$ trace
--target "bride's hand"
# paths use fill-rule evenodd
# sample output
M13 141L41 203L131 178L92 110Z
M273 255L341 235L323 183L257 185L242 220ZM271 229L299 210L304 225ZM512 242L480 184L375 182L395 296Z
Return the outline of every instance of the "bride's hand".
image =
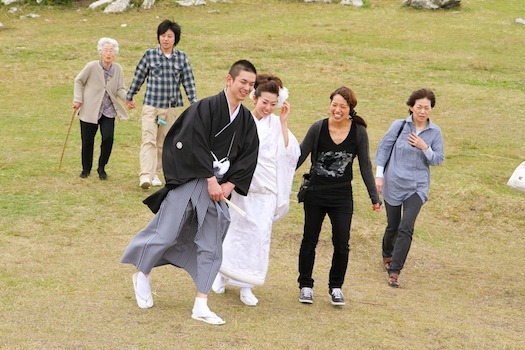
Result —
M281 124L286 124L290 113L290 109L291 107L288 101L284 101L283 106L282 104L280 118Z

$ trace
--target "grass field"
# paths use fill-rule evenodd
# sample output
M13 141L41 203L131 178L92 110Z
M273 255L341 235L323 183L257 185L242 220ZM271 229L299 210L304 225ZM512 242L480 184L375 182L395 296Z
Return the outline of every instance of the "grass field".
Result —
M7 13L10 6L0 6L0 20L6 27L0 31L0 267L0 348L12 349L523 349L525 329L525 195L505 186L514 168L525 159L525 26L513 23L516 17L525 17L524 0L481 1L464 0L458 10L427 12L401 7L401 0L367 0L365 8L298 1L234 0L200 7L178 8L173 1L161 1L150 11L134 9L119 15L107 15L81 7L60 8L20 6L16 14ZM332 251L329 224L323 230L317 251L315 301L310 307L298 303L297 258L302 232L303 210L292 195L291 214L274 226L270 268L266 284L254 290L261 303L253 309L242 304L234 287L221 296L210 294L210 307L226 320L226 325L216 328L190 319L195 287L186 272L170 267L157 268L152 275L155 307L146 311L136 307L131 281L132 267L118 263L125 246L153 216L141 202L150 192L138 188L141 92L130 120L116 124L116 139L105 183L94 176L81 180L79 120L74 122L61 171L56 170L71 114L74 78L88 61L97 59L96 42L105 35L118 39L121 51L116 60L123 66L128 85L142 52L156 44L156 27L163 18L176 19L184 31L178 48L188 53L196 78L199 99L222 90L227 69L235 59L249 58L260 71L278 74L290 90L292 109L290 127L300 141L312 122L326 116L331 91L345 83L358 94L357 112L367 120L372 154L392 120L406 116L405 100L413 90L426 86L434 90L438 99L432 117L444 132L446 160L440 167L433 168L430 198L418 218L413 244L398 290L388 287L381 261L381 240L386 214L372 212L363 182L358 176L354 179L355 209L351 236L351 255L344 290L348 305L338 309L331 307L326 289ZM18 18L36 12L40 18ZM307 168L306 164L296 173L296 180Z

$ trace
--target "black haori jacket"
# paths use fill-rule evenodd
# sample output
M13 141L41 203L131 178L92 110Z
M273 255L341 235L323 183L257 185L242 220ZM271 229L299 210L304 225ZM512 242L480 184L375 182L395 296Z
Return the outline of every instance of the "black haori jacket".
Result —
M162 160L166 186L143 201L156 214L164 198L170 190L194 179L201 178L208 178L214 176L212 151L219 160L227 156L231 166L220 183L231 182L235 185L235 191L242 195L247 195L257 162L259 143L256 126L250 111L245 107L241 105L239 112L234 121L230 125L230 114L225 92L223 91L218 94L201 100L188 107L179 117L169 131L164 142Z

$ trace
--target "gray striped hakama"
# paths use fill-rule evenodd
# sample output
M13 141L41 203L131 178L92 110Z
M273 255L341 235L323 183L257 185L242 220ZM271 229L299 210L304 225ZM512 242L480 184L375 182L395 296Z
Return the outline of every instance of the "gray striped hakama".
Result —
M212 201L209 196L206 179L195 179L170 191L161 204L160 209L150 223L134 237L124 252L121 262L134 264L137 269L148 275L154 267L169 264L185 269L192 277L200 293L208 294L222 262L222 244L230 223L229 209L224 201Z

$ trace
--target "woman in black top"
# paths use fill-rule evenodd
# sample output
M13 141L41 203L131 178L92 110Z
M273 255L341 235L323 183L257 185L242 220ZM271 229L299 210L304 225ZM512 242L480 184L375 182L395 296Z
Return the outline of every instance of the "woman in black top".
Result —
M357 154L362 178L366 185L375 211L381 211L381 203L375 185L369 153L369 146L365 120L357 115L354 109L357 103L355 95L351 89L343 86L331 93L330 117L316 122L310 128L301 145L301 154L297 167L301 165L311 152L310 183L304 199L304 210L305 214L304 233L299 255L299 273L300 303L313 303L313 283L312 273L315 257L315 251L324 218L328 213L332 226L332 241L334 250L329 278L329 292L333 305L345 305L341 289L348 264L350 231L353 208L353 202L351 181L353 177L352 168L353 160Z

